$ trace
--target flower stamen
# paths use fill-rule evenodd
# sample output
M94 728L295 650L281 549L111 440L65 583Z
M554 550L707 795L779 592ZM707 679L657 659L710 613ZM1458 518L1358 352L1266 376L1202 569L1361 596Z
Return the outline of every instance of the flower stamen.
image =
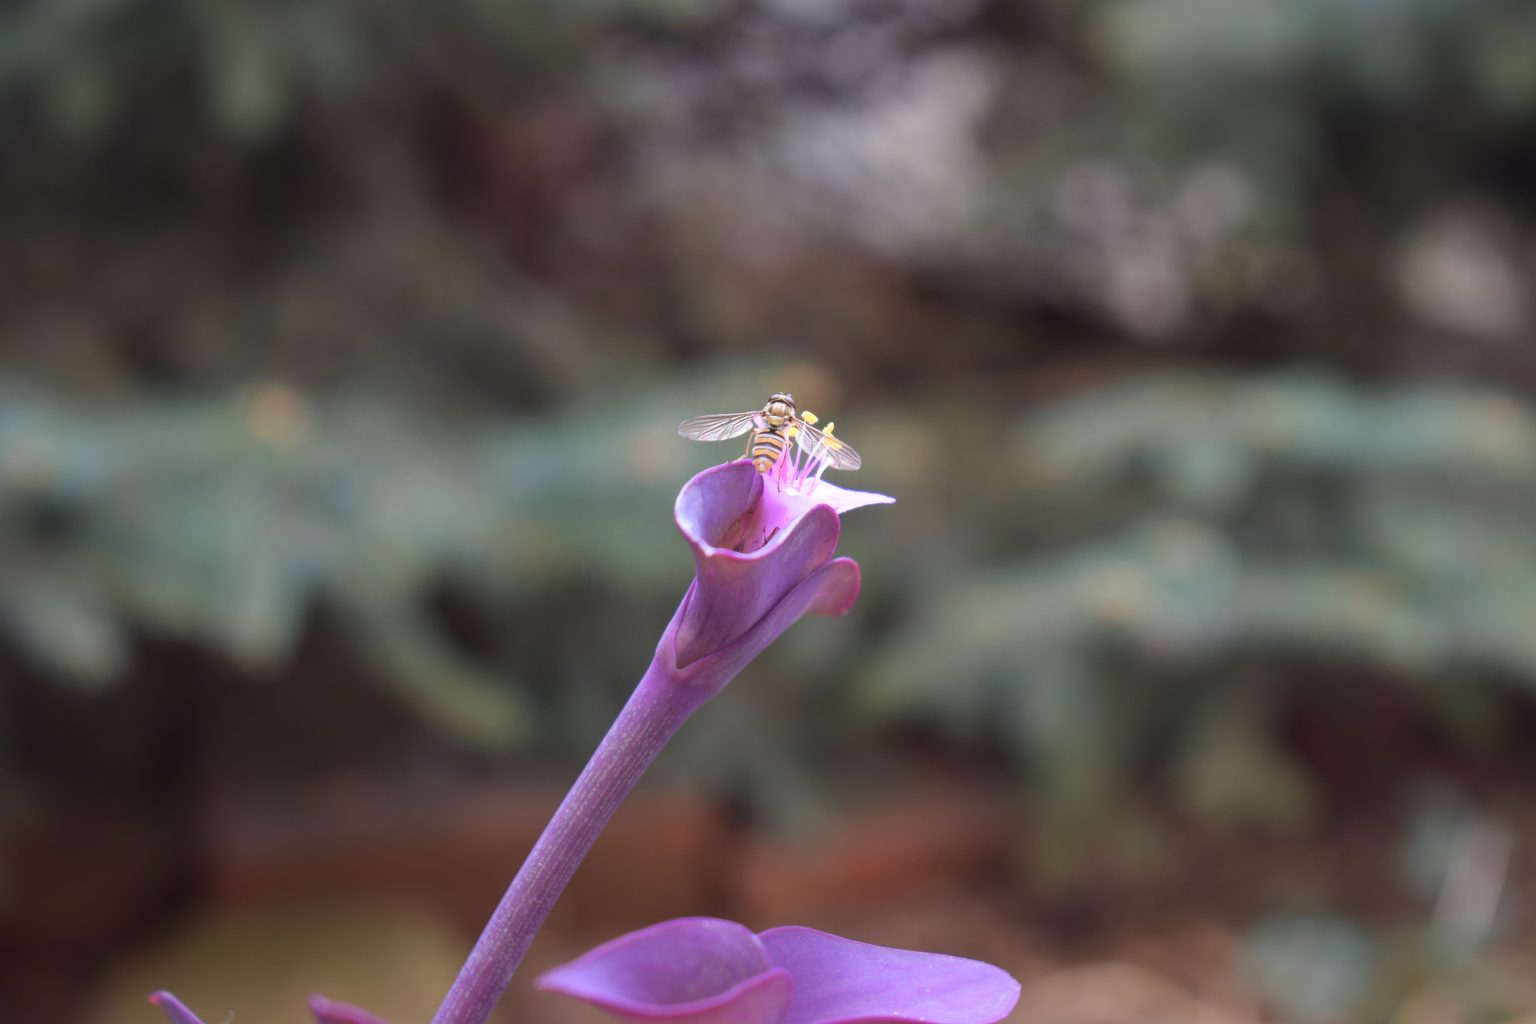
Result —
M795 443L787 448L776 464L772 472L776 485L782 491L786 490L796 494L805 494L814 488L829 465L829 461L821 454L822 446L818 445L812 450L803 449L798 443L797 438L800 432L798 425L791 425L786 432L789 439ZM807 424L814 425L819 419L813 412L805 411L799 418ZM835 424L830 424L823 433L830 435Z

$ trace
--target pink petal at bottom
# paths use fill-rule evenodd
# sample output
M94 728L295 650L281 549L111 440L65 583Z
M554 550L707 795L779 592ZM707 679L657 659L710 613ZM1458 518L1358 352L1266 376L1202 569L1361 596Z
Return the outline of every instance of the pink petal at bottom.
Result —
M782 927L760 934L771 961L794 977L794 996L781 1024L859 1024L872 1021L920 1024L994 1024L1010 1012L1019 998L1020 984L1004 971L984 962L951 956L896 949L867 944L802 927Z
M709 918L686 918L662 923L611 941L541 976L536 987L587 1001L624 1021L645 1024L662 1021L679 1024L777 1024L790 1001L792 984L788 974L770 964L756 935L737 923Z

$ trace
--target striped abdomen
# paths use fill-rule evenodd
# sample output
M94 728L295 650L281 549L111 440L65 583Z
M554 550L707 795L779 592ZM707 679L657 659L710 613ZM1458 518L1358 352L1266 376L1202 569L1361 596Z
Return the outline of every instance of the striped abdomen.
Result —
M781 429L769 426L757 429L752 436L748 450L748 454L759 473L767 473L783 455L785 449L789 443L789 439Z

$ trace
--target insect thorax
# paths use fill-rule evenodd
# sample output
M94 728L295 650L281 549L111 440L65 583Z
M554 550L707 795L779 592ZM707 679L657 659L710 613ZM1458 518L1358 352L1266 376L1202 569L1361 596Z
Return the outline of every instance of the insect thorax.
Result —
M763 415L769 425L776 428L781 427L796 414L796 410L793 398L787 393L775 393L764 406Z

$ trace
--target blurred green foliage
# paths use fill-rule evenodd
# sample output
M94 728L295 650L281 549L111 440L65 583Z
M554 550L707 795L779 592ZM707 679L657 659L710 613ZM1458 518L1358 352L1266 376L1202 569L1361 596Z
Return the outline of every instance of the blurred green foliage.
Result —
M1536 421L1525 406L1502 394L1441 386L1369 391L1316 372L1246 378L1213 374L1144 376L1029 412L996 458L1018 474L1018 496L1042 530L1028 550L920 592L867 668L866 706L875 716L939 722L965 736L990 735L1007 743L1060 804L1077 809L1123 791L1174 734L1172 780L1195 811L1280 825L1305 820L1309 802L1304 780L1276 749L1270 703L1324 665L1340 665L1458 689L1536 680L1536 640L1528 626L1536 592Z
M279 376L364 369L335 336L358 312L348 293L399 285L400 273L319 280L336 260L425 243L410 275L438 297L432 316L402 325L385 361L420 366L406 350L426 332L446 335L476 368L522 361L497 340L496 297L462 290L460 281L539 281L564 316L624 327L652 364L681 352L799 342L825 352L845 374L900 352L919 364L926 337L945 329L985 348L1049 349L1063 325L1233 354L1298 355L1389 372L1408 363L1475 372L1523 369L1518 219L1529 218L1536 75L1522 45L1536 27L1520 0L1352 0L1348 3L1193 0L876 5L713 4L700 0L620 0L345 4L115 0L28 1L0 11L0 204L12 244L0 245L0 305L76 353L133 373L226 383L253 368ZM914 308L906 274L965 300L958 317ZM84 293L97 299L92 323L55 323L53 305ZM318 337L342 348L325 366L293 342ZM318 278L267 323L260 307L295 293L295 276ZM1423 322L1492 344L1452 347ZM1411 268L1453 266L1426 290ZM1012 312L1048 314L1020 338ZM469 369L452 382L471 393L488 377ZM1469 230L1436 243L1446 219ZM0 330L0 347L25 349L17 334Z
M0 542L4 623L25 654L61 677L103 688L134 660L136 635L187 639L256 674L283 672L315 607L333 611L389 683L448 734L497 750L539 734L540 686L581 694L617 685L687 582L666 505L689 470L724 456L670 437L681 415L752 403L798 373L864 451L870 484L902 498L849 530L868 567L867 625L772 655L801 672L861 680L836 727L916 721L997 743L1061 810L1101 807L1151 763L1191 807L1219 817L1293 824L1314 813L1313 789L1275 730L1275 715L1317 665L1439 684L1425 698L1459 728L1485 730L1503 682L1536 679L1529 620L1536 561L1521 528L1533 513L1529 273L1536 110L1532 7L1514 0L1100 0L1094 3L711 4L702 0L308 3L243 0L29 0L0 9ZM1509 383L1509 392L1419 382L1439 376ZM593 623L624 638L598 649Z
M338 116L381 100L415 77L440 85L489 90L538 81L560 71L604 20L623 18L669 22L697 10L689 0L591 0L575 4L535 0L452 0L423 7L394 0L372 4L180 0L65 0L18 4L0 15L0 93L22 93L44 114L50 127L69 139L91 140L122 124L165 78L187 78L206 105L200 112L220 134L251 142L297 127L306 116Z
M563 580L594 578L610 589L681 594L690 562L670 523L670 502L694 452L657 443L672 433L678 398L654 393L606 405L597 419L576 409L552 418L507 423L460 415L414 416L375 395L341 396L317 406L281 384L258 385L223 400L176 400L90 408L46 398L11 383L0 402L0 546L8 570L0 584L0 615L21 647L64 679L99 688L120 674L130 650L127 629L207 645L247 671L270 674L287 662L315 601L332 608L383 672L432 722L471 742L501 748L527 736L532 727L516 681L455 646L433 612L432 592L446 585L498 615L532 601ZM578 641L610 628L597 613L567 625ZM701 388L679 385L674 394L700 401Z
M867 598L883 625L866 637L843 630L829 648L794 648L782 657L816 675L849 667L861 681L847 710L869 722L908 722L1005 744L1059 812L1098 814L1152 763L1199 813L1281 826L1308 820L1312 791L1274 739L1273 702L1321 665L1352 666L1455 689L1536 679L1536 647L1525 611L1536 597L1536 551L1527 526L1536 510L1536 419L1507 395L1444 386L1369 392L1319 372L1247 378L1210 374L1139 377L1031 411L975 449L993 469L987 503L971 508L953 495L983 496L948 461L908 465L898 510L849 521L851 544L866 564ZM671 437L679 409L714 408L717 393L755 394L794 369L703 376L625 399L506 421L459 413L419 417L367 393L313 402L276 383L228 397L86 409L12 386L0 407L0 513L7 566L0 602L13 639L63 678L105 686L123 669L130 629L204 643L251 672L279 671L316 601L333 608L384 677L437 726L478 745L508 746L531 732L528 692L506 650L468 650L442 622L432 594L449 586L485 621L512 622L576 579L629 598L626 637L658 630L686 583L689 561L668 520L671 495L689 472L720 454ZM913 407L889 420L864 416L867 457L897 459L907 431L944 424L943 414ZM976 524L993 504L1028 506L1021 537L1005 542ZM598 609L556 627L572 644L614 628ZM538 663L559 686L616 684L548 661ZM622 649L608 668L622 678Z

